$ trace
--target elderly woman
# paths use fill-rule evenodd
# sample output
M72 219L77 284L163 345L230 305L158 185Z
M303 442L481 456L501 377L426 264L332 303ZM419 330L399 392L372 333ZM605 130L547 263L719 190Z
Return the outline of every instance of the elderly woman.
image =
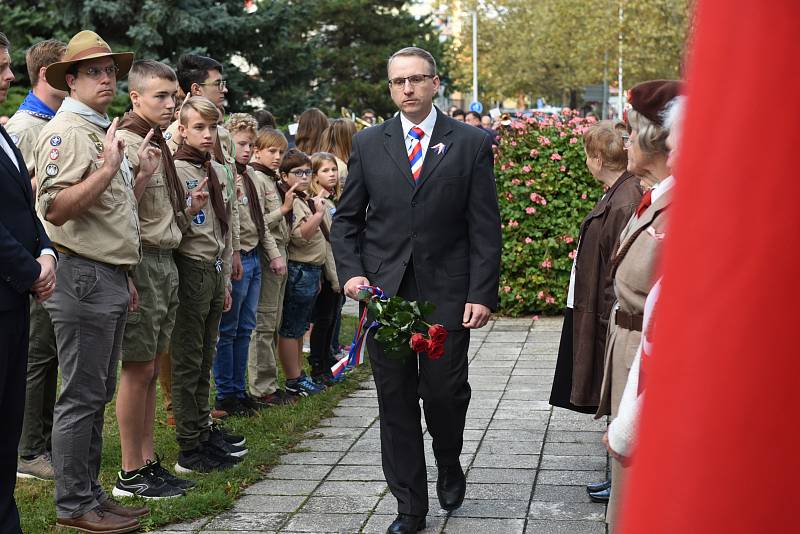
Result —
M642 195L638 178L626 170L628 160L624 145L628 135L622 122L602 121L591 126L583 135L587 169L607 191L582 222L571 276L558 356L550 400L551 405L593 415L599 406L608 319L615 299L610 275L611 259L616 250L619 235L640 202Z
M629 99L632 109L627 113L630 132L628 152L628 170L642 178L642 183L653 186L643 195L640 205L621 233L619 246L612 260L611 272L616 300L609 322L604 374L599 405L596 417L607 415L616 417L629 372L640 344L645 300L658 277L656 271L666 231L667 217L674 181L668 161L669 150L666 143L668 131L663 122L663 115L670 102L677 97L681 87L680 82L663 80L642 83L632 88ZM624 466L612 456L612 485L607 520L613 532L625 475Z

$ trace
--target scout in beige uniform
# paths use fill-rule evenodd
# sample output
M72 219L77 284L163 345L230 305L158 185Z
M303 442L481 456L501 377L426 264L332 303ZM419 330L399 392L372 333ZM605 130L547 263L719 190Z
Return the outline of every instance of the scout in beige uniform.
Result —
M127 74L133 59L132 53L113 54L108 46L95 32L81 31L69 42L63 61L50 65L45 72L50 85L70 92L54 118L43 128L37 143L36 174L40 181L36 206L57 249L61 252L55 295L45 304L55 328L62 382L54 413L53 458L56 478L55 493L57 524L90 532L126 532L138 528L137 516L147 513L147 509L123 507L108 498L97 479L100 470L104 408L115 392L117 364L130 300L128 273L142 259L136 200L133 191L134 175L124 155L124 142L115 137L116 125L105 113L115 94L117 76ZM139 169L144 175L154 169Z
M343 303L343 297L337 276L334 258L329 239L329 233L336 208L332 199L339 199L339 179L337 158L330 152L317 152L312 157L312 169L314 173L311 180L309 193L324 200L323 218L320 227L326 239L326 257L323 269L321 288L314 305L311 321L314 325L310 338L310 351L308 359L312 367L312 378L315 382L331 385L339 380L334 378L330 368L337 363L332 346L337 319Z
M20 456L17 467L17 475L22 478L34 478L50 480L54 477L50 453L53 413L56 397L58 369L55 335L49 315L41 304L30 298L30 327L25 408L22 433L18 450ZM26 51L26 61L32 89L18 109L5 126L6 130L21 152L25 161L34 194L36 190L35 163L34 151L39 133L54 115L67 93L54 88L47 83L44 73L47 66L61 59L67 46L60 41L48 40L37 43Z
M179 89L184 95L183 101L190 96L202 96L207 98L219 109L220 115L218 124L222 122L226 90L226 82L222 77L222 65L211 58L194 54L187 54L179 58L177 69ZM233 155L233 142L227 131L220 125L217 130L217 134L212 152L213 159L225 167L225 171L219 178L227 183L227 191L234 192L236 171ZM239 254L240 247L239 236L239 221L238 206L234 202L232 218L229 224L234 252L232 258L232 279L239 279L242 275L241 260ZM172 408L170 374L170 357L168 352L162 360L161 375L162 391L165 397L168 423L174 423L174 419L170 417ZM167 129L164 135L173 154L183 142L178 130L180 121L176 119ZM211 414L218 417L225 413L216 411Z
M125 142L126 155L134 169L154 168L151 175L138 174L133 190L138 202L143 253L142 260L132 272L131 277L138 296L138 310L129 312L123 341L120 386L116 402L116 410L120 433L122 464L113 493L117 496L137 496L147 499L175 497L194 486L193 482L177 478L161 466L153 448L153 431L159 357L167 351L178 304L178 273L172 255L183 237L178 222L191 217L204 206L186 207L184 191L176 172L172 156L161 133L161 127L170 124L177 91L177 78L170 66L151 60L135 61L128 77L133 110L125 114L120 123L119 135Z
M269 265L262 256L262 282L257 315L255 334L251 342L248 358L248 376L250 393L266 404L272 405L285 404L293 401L296 397L286 394L285 390L277 388L278 331L282 318L283 301L287 278L286 265ZM255 179L264 183L265 195L262 199L262 206L265 210L267 223L282 257L286 258L289 238L289 219L292 213L294 196L294 187L284 194L278 186L279 177L277 173L288 144L283 134L277 130L266 129L256 138L254 159L251 164L255 171Z
M232 114L227 123L234 139L237 171L237 202L239 206L240 236L243 276L232 283L232 309L223 315L220 327L220 337L213 366L216 390L216 408L231 414L244 414L258 409L264 405L247 395L245 380L251 332L256 325L256 317L262 276L261 257L266 257L268 263L284 264L285 260L278 249L266 221L262 201L266 194L266 183L255 178L253 169L248 165L256 136L257 121L248 114Z
M326 259L326 240L320 227L324 214L325 204L323 198L308 199L305 194L312 174L310 158L299 150L289 149L281 164L280 173L283 187L297 186L297 195L293 202L292 224L288 249L288 279L284 297L282 322L279 331L279 352L286 376L286 391L296 396L306 396L318 393L325 388L313 382L302 370L302 347L303 337L310 324L310 317L320 284L322 268ZM314 205L313 211L309 204L309 200Z
M209 416L210 373L222 314L231 308L230 284L232 245L229 227L235 195L226 190L226 182L219 178L225 172L223 167L210 158L216 134L217 108L205 97L192 97L184 103L181 113L180 134L184 141L174 155L177 172L186 194L208 187L210 205L200 210L183 229L183 237L175 257L179 275L179 305L172 337L172 382L173 408L180 451L176 469L179 473L206 472L228 468L239 460L230 453L241 456L247 449L228 445L219 433L211 431Z

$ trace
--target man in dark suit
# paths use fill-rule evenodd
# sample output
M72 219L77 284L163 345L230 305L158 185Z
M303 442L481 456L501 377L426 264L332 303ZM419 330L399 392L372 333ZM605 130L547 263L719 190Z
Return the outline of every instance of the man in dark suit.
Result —
M13 496L16 478L17 449L21 433L25 396L29 327L29 294L33 294L40 302L50 297L55 286L56 255L50 248L50 242L33 208L33 197L30 180L24 160L4 128L0 125L0 409L6 426L0 441L0 533L21 533L19 516ZM10 85L14 78L10 68L9 40L0 32L0 103L5 101Z
M484 326L497 302L501 246L500 223L493 169L492 141L485 132L453 120L431 105L439 85L434 58L421 48L409 47L396 52L387 63L391 96L401 112L394 118L359 133L354 137L347 183L335 216L331 237L338 275L348 297L355 298L359 285L378 285L389 295L432 302L437 308L428 321L443 324L449 332L443 357L432 361L424 355L403 361L387 357L371 336L367 343L379 400L383 468L389 487L398 502L398 516L388 529L389 534L413 533L424 528L428 505L425 461L418 399L423 398L423 408L438 468L437 494L442 507L449 511L461 506L467 484L460 464L465 419L470 397L467 354L470 329Z

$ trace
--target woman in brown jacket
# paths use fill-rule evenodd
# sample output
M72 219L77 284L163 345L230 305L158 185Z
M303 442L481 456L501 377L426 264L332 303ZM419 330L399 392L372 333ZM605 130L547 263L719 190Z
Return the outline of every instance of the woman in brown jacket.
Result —
M587 169L608 190L582 222L578 242L578 253L574 260L562 333L550 401L551 405L593 415L598 407L603 374L603 361L608 320L615 297L610 273L611 259L616 249L620 233L639 204L642 194L638 178L626 170L628 160L624 145L627 132L622 122L602 121L591 126L584 135Z

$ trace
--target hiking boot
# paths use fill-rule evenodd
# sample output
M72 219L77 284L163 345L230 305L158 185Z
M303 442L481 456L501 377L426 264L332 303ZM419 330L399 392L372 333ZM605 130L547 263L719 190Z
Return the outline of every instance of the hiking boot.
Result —
M138 529L140 525L138 520L134 518L120 516L103 510L100 505L94 509L76 518L56 518L56 526L74 529L93 534L121 534L134 531Z
M17 464L17 478L22 478L42 480L54 480L54 471L50 454L51 453L47 452L32 459L28 460L20 457Z
M156 455L156 461L149 460L147 463L154 475L161 478L170 485L185 491L195 488L197 484L194 481L180 478L174 475L161 465L160 457Z
M117 481L112 491L112 495L116 497L137 497L156 500L173 498L185 495L184 491L167 483L164 479L156 475L151 469L150 465L146 465L132 473L127 474L122 471L118 472Z
M234 464L206 454L204 448L200 447L191 451L180 451L178 460L174 466L176 473L182 474L203 473L209 473L215 471L219 471L229 469Z
M304 397L318 394L323 391L324 387L321 387L314 382L306 375L304 373L296 379L290 380L286 380L285 387L287 392L298 397Z

